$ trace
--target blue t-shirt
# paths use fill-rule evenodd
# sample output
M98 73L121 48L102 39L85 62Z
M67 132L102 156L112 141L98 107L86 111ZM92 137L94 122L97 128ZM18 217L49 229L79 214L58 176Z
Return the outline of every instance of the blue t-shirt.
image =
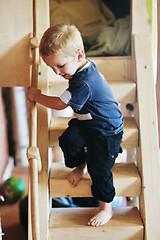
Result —
M103 135L113 135L117 134L123 130L123 117L118 105L114 98L110 88L107 82L102 74L98 70L94 63L87 59L87 64L81 69L76 72L69 80L69 86L66 90L60 97L61 100L68 105L71 106L77 118L82 121L82 126L93 131L99 132Z

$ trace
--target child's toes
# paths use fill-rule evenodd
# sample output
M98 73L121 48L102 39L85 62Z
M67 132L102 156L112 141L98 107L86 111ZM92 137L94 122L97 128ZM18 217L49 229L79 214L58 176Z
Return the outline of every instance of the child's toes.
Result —
M94 219L90 219L90 221L86 224L90 226L91 226L91 224L93 220Z
M89 226L95 226L96 222L96 220L94 219L90 219L90 221L88 223Z
M97 224L97 222L95 218L91 223L91 226L96 226Z
M101 222L97 221L95 225L97 227L101 225Z

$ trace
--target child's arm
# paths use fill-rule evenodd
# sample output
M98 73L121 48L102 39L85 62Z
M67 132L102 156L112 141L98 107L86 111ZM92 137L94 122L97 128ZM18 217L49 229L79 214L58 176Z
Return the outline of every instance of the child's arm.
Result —
M27 96L28 100L35 102L36 102L45 106L52 109L59 110L65 109L65 108L69 106L63 102L59 97L49 96L45 95L41 93L41 90L31 87L32 88L29 88L27 92Z

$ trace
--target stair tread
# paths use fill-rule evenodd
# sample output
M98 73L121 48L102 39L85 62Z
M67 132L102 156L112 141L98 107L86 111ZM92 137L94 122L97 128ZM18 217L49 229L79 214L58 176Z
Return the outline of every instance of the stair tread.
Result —
M51 165L50 178L50 196L53 197L88 197L92 196L91 189L91 185L92 183L89 174L87 173L83 176L78 185L75 189L70 184L66 179L67 174L72 170L69 168L65 167L63 163L52 163ZM140 194L141 185L141 181L136 165L133 163L116 163L112 170L114 178L114 182L116 190L116 194L119 196L139 196Z
M85 240L90 239L94 240L95 239L109 239L107 240L115 239L119 240L132 239L137 240L143 239L143 225L138 211L136 207L120 207L118 208L113 208L113 218L106 224L102 226L98 227L90 227L86 225L89 219L97 213L98 209L96 208L55 208L51 210L49 225L50 229L50 237L54 236L54 239L69 239L74 236L74 240L78 240L81 237L85 237Z
M107 81L114 95L116 100L121 103L135 103L136 101L136 83L130 80L124 80L120 81L116 80L109 80ZM53 81L49 83L50 89L50 93L53 95L60 96L65 90L68 86L68 82L66 81Z
M122 143L122 147L126 148L129 147L137 147L138 145L138 129L134 119L131 117L125 117L124 120L124 133ZM58 138L68 126L68 123L71 118L69 117L53 117L51 120L50 126L49 129L49 146L52 147L58 145Z
M126 80L109 80L107 81L109 85L113 85L120 84L129 85L136 86L136 83L128 79ZM68 86L68 82L65 80L54 80L56 81L51 81L49 82L49 86L50 88L55 87L66 87Z
M122 80L126 81L130 79L131 79L131 72L130 70L132 62L132 58L129 56L116 56L112 57L107 56L109 57L89 57L89 59L95 63L99 70L105 77L107 80L108 81L113 80L124 81ZM63 81L64 79L58 75L54 74L52 70L50 70L49 73L49 78L52 82L52 80ZM116 65L116 69L115 67Z
M132 63L131 62L131 57L129 56L115 56L113 57L90 57L89 59L95 63L100 72L104 75L107 80L107 81L112 80L124 80L131 79L131 73L130 68ZM116 69L115 67L116 65Z

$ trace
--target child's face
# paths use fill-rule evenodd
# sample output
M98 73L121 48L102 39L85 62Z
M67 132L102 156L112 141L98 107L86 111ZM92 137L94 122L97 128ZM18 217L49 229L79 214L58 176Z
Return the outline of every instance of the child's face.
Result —
M79 54L76 55L78 56L72 57L74 56L56 55L42 56L43 61L45 62L47 66L51 67L54 72L59 75L66 79L70 79L73 74L81 67L83 60L82 62L82 58L79 58Z

